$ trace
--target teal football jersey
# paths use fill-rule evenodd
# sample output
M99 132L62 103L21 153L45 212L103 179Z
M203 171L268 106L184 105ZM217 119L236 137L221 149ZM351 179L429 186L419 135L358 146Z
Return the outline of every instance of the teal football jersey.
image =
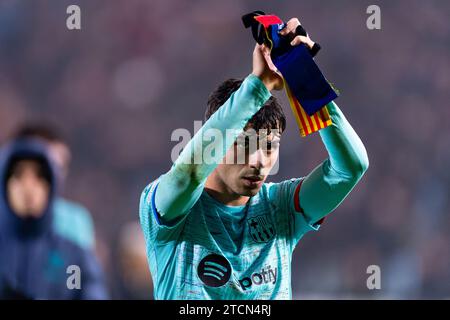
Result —
M318 230L320 224L313 224L305 218L300 207L298 196L302 178L283 181L279 183L264 183L257 195L251 198L245 206L227 206L214 199L204 190L201 196L188 213L171 226L161 224L155 205L154 193L158 185L157 180L146 187L141 196L140 209L140 218L146 242L148 260L153 280L155 299L199 300L210 299L242 300L271 299L291 299L291 261L294 248L305 233L312 230Z

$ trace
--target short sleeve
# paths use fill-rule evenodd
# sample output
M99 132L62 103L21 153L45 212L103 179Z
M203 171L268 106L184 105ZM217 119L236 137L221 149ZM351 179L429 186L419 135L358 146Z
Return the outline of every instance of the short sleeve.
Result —
M304 178L293 178L295 179L286 180L279 183L273 183L269 184L269 196L272 202L274 202L279 210L278 214L282 215L285 221L287 230L286 234L292 249L292 251L304 234L310 231L317 231L320 227L322 221L316 222L309 221L300 205L300 201L299 197L300 193L300 189Z

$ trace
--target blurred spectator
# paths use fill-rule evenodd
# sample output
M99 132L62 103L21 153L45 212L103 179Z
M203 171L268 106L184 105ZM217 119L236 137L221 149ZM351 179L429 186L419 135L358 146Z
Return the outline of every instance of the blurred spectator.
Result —
M53 202L58 193L58 170L54 167L49 151L44 144L36 140L30 139L18 139L1 149L0 158L1 195L0 203L0 298L7 299L23 298L30 299L103 299L107 297L102 278L102 273L92 252L81 247L77 243L67 240L54 232L53 223L54 211ZM78 280L74 279L76 289L69 287L69 266L78 266Z
M53 221L55 230L58 234L75 242L84 248L91 250L95 249L95 242L94 227L91 215L86 208L79 204L66 199L59 195L54 202L54 217ZM16 139L33 138L41 140L47 144L53 161L58 168L60 175L60 190L62 190L68 175L71 157L71 153L69 145L48 125L29 124L19 128L13 138Z

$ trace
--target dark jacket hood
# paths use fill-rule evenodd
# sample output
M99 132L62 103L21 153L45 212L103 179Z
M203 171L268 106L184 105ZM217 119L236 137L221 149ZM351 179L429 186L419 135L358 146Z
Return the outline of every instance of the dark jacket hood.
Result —
M22 237L31 237L36 236L50 230L53 218L52 205L56 194L57 188L58 174L56 168L51 159L48 148L45 144L35 139L22 139L15 140L0 149L0 228L4 230L2 232L12 233L17 236ZM44 165L48 171L50 176L50 192L47 206L42 216L38 218L28 218L24 219L17 216L12 210L7 199L6 185L7 174L11 166L17 159L39 159Z

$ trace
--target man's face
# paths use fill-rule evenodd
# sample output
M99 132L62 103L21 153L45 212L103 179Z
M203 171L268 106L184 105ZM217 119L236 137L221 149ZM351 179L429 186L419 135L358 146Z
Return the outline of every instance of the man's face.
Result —
M44 177L42 165L33 160L19 160L14 166L13 172L7 183L7 196L9 204L13 212L21 218L32 217L37 218L42 216L47 206L50 192L50 187L49 183Z
M216 168L218 176L230 191L243 196L253 196L257 194L277 160L279 155L280 135L278 130L271 130L270 135L264 129L257 132L250 128L241 135L227 153L222 163Z

